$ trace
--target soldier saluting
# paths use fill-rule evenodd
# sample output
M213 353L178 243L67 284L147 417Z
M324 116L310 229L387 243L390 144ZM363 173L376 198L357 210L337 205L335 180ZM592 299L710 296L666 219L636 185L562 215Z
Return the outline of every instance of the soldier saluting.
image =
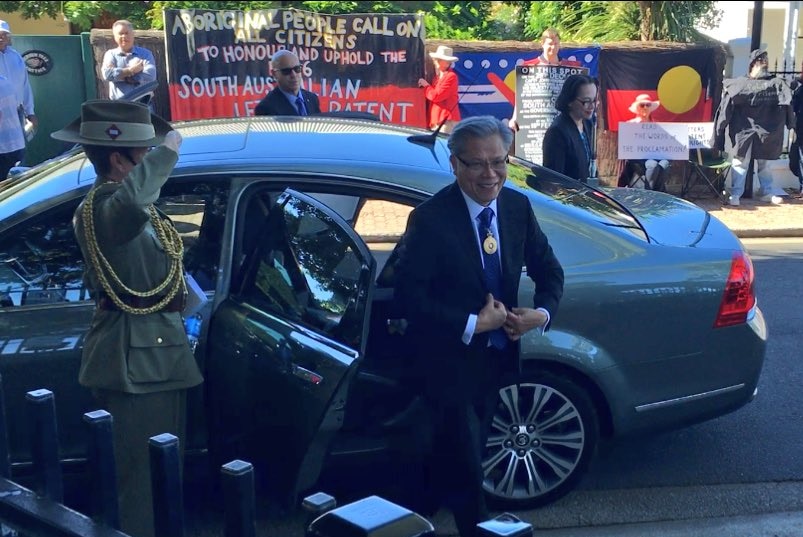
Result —
M170 221L153 206L177 161L182 138L167 122L139 103L115 101L88 101L82 105L80 117L51 137L81 144L97 175L96 182L74 215L74 228L85 262L84 282L97 306L84 344L79 380L114 417L115 460L117 465L121 529L135 537L147 537L154 533L147 438L166 432L177 436L184 445L186 390L203 380L185 336L181 314L185 299L182 240Z

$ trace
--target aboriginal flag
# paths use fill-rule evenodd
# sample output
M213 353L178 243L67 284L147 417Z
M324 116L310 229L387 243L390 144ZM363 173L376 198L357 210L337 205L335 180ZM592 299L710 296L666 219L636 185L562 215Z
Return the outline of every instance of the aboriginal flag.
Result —
M602 49L600 55L599 73L601 90L607 130L618 131L619 122L629 120L636 116L629 109L638 94L648 94L651 99L659 101L660 105L651 115L652 121L665 122L712 122L716 76L716 65L714 48L701 48L678 50L625 50Z

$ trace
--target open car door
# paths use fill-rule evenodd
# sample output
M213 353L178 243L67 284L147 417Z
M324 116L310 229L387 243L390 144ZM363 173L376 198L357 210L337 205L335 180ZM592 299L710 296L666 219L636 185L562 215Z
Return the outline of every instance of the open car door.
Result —
M278 492L280 499L294 501L298 494L313 486L319 475L330 441L342 425L349 385L356 372L365 345L376 264L365 243L341 217L317 200L289 189L276 198L276 193L256 185L247 190L238 206L232 264L233 282L231 293L216 310L209 325L206 381L211 450L215 461L223 464L237 457L253 463L258 478L264 478L271 491Z

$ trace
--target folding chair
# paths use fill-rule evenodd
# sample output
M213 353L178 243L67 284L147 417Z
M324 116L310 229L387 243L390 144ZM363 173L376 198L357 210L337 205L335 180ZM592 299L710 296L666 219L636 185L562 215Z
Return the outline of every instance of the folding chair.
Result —
M731 167L731 163L727 159L724 153L711 149L699 148L692 151L695 157L689 160L681 191L681 197L688 199L694 186L701 185L707 187L720 201L724 202L726 198L724 190L726 180Z

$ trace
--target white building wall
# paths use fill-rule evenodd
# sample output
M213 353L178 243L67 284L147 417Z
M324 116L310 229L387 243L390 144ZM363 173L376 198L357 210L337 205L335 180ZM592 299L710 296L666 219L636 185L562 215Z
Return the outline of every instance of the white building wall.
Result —
M800 26L800 13L801 1L781 2L768 2L763 2L762 45L767 48L770 69L784 70L784 64L787 70L799 70L803 56L803 43L799 43L798 36L803 36ZM718 28L712 29L697 28L703 33L728 44L737 39L734 49L733 71L726 76L739 76L745 74L747 58L741 56L741 51L745 49L743 41L746 37L747 50L752 36L753 10L755 1L732 1L728 2L716 2L716 7L724 13Z

